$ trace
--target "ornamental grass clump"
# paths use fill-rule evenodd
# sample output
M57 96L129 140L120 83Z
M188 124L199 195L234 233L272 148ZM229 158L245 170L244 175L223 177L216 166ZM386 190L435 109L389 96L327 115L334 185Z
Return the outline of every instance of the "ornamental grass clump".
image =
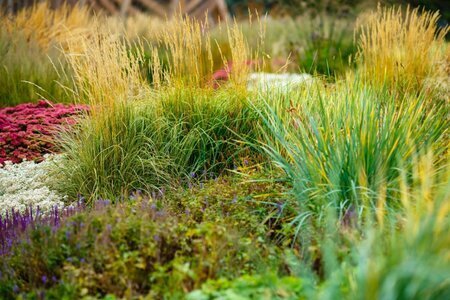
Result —
M163 180L167 164L166 159L155 153L153 144L150 139L156 132L153 126L157 119L151 119L146 123L135 106L138 101L145 97L150 97L150 86L144 81L140 68L143 52L138 49L130 54L128 41L97 25L92 37L74 45L69 44L69 51L65 54L74 74L76 87L74 91L76 97L86 99L90 106L90 116L84 120L75 131L62 133L60 144L66 155L66 160L58 169L67 180L58 182L62 189L73 197L79 193L90 195L88 200L94 199L98 196L111 197L126 193L130 189L153 189Z
M431 150L435 152L435 166L440 167L447 163L448 139L447 135L448 121L446 117L448 111L443 104L429 105L427 96L422 95L416 96L406 95L399 98L386 92L382 94L374 88L365 86L360 82L355 84L343 83L330 90L314 88L290 97L291 107L288 111L275 111L269 104L260 114L266 125L263 129L267 136L262 146L275 164L285 173L285 178L292 186L292 194L303 208L302 213L320 214L326 206L345 207L356 204L371 207L380 193L386 193L389 203L395 207L398 200L399 179L399 169L404 169L410 172L413 161L414 153ZM402 105L397 105L399 99Z
M99 27L97 33L66 55L75 75L76 95L90 102L90 115L78 129L65 135L61 140L61 146L65 151L67 160L60 168L67 180L58 181L59 189L73 196L80 192L94 199L99 196L112 197L138 189L149 192L163 185L174 184L190 173L206 170L218 172L232 165L232 161L240 154L249 155L248 146L235 140L247 137L252 140L258 135L257 117L246 98L246 83L241 78L248 68L238 69L232 76L230 85L219 91L213 89L210 80L213 65L210 57L211 45L199 22L191 19L178 17L160 36L160 43L165 49L162 54L155 50L150 58L145 57L142 43L135 44L132 52L127 39L114 34L109 34ZM230 26L230 41L238 49L232 58L238 61L246 61L246 55L250 55L245 46L245 42L238 25ZM152 64L153 80L151 84L143 78L142 65L148 58ZM167 60L167 68L160 68L161 60ZM76 52L77 48L82 48L81 52Z
M445 66L449 64L447 51L448 46L445 41L445 37L450 27L438 28L437 24L440 13L408 8L404 11L399 7L384 8L379 6L377 11L365 17L362 21L358 43L359 50L357 56L360 72L365 82L380 87L384 86L390 89L399 89L403 91L420 92L427 80L435 81L443 77L448 77L448 71Z
M140 65L143 59L143 53L139 47L131 54L129 50L130 44L124 39L97 24L91 37L79 43L69 44L69 50L65 54L74 76L75 86L74 97L84 99L89 103L90 111L89 117L81 122L78 128L71 132L64 132L61 136L60 146L66 154L65 162L57 168L68 181L56 183L72 197L79 193L89 195L88 200L96 199L99 195L113 197L124 193L130 188L154 189L156 184L161 182L167 164L166 159L155 153L150 137L155 134L153 125L156 119L147 123L141 118L135 104L146 97L150 98L150 87L142 76ZM108 192L100 194L99 191Z

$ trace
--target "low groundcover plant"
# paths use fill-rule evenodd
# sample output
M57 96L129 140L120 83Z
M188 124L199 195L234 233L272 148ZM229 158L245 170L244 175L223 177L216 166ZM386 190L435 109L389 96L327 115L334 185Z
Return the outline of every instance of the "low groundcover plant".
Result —
M5 215L14 211L24 212L28 208L36 209L39 207L41 211L46 212L51 210L57 207L61 208L67 200L67 197L52 189L48 181L49 175L54 164L61 160L61 157L57 155L46 155L44 161L40 163L36 163L32 161L25 161L16 165L8 161L0 170L0 215Z
M77 105L72 105L54 104L48 101L42 100L35 104L31 103L20 104L14 107L9 107L0 109L0 165L8 161L18 163L25 159L41 161L44 154L53 152L57 150L54 144L53 137L63 126L69 126L76 123L76 117L87 111L87 106Z

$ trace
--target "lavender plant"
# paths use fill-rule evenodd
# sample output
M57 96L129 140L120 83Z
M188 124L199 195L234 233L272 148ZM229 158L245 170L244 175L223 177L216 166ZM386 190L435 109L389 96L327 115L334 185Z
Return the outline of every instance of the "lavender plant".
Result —
M29 231L34 228L41 226L51 226L55 231L61 224L62 219L72 216L84 210L85 206L83 199L79 199L75 204L62 208L55 206L49 211L42 211L38 206L35 210L31 205L23 212L13 209L11 211L7 211L5 215L0 215L0 256L8 254L15 245L21 241L28 239Z

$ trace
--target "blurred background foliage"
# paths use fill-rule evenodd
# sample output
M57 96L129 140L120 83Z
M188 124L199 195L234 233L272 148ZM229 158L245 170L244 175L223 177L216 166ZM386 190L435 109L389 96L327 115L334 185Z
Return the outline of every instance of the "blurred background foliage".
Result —
M378 2L385 4L394 4L409 5L413 7L422 7L428 10L439 10L442 16L441 23L443 25L447 24L450 20L450 1L434 0L385 0L381 1L361 0L227 0L231 15L237 15L245 13L250 9L258 8L265 13L286 14L293 16L306 13L311 14L325 13L346 15L357 12L362 9L376 6Z

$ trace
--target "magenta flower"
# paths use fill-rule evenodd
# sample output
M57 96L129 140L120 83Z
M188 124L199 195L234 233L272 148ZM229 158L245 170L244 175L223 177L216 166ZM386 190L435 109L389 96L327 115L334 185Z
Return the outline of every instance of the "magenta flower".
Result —
M84 105L72 105L54 104L48 101L41 100L37 103L26 103L11 107L0 109L0 165L9 160L16 164L24 160L22 159L41 161L44 154L57 152L52 142L55 132L62 127L72 125L76 123L76 117L88 111L88 107Z

